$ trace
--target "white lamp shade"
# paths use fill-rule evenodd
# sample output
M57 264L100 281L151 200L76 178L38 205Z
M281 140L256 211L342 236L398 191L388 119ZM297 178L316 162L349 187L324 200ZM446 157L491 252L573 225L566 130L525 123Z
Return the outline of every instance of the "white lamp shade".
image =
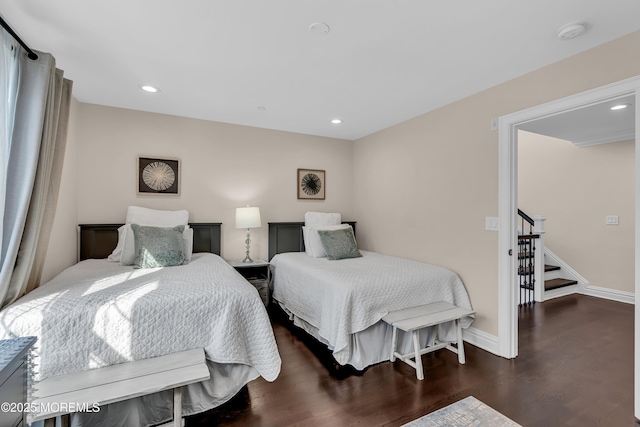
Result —
M236 208L236 216L235 218L236 228L254 228L261 227L261 221L260 212L258 207L252 207L248 206L246 207Z

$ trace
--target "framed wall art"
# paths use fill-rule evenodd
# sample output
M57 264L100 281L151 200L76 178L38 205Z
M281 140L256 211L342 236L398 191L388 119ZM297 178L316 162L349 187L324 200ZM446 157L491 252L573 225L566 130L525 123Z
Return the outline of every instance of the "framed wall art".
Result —
M177 159L166 159L139 156L138 159L138 171L137 194L148 195L180 195L180 161Z
M325 170L301 169L297 169L297 194L298 199L307 199L324 200L326 188L325 181Z

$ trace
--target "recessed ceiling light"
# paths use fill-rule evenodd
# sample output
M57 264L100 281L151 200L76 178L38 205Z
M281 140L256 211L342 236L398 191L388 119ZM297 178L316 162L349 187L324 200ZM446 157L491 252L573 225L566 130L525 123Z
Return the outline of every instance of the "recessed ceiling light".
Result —
M619 104L611 107L610 109L615 111L616 110L620 110L625 109L630 105L628 104Z
M341 124L342 122L342 120L340 119L335 118L337 119L332 119L331 122L333 124Z
M160 91L159 89L153 86L147 85L140 85L140 89L141 89L146 92L152 93L156 93Z
M561 40L567 40L572 39L578 36L583 33L586 29L586 24L580 23L571 23L563 26L558 29L557 33L557 37Z

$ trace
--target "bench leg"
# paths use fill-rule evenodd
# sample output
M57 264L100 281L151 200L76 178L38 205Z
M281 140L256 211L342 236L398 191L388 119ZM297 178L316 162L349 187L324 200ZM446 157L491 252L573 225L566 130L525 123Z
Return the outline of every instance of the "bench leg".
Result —
M173 404L174 408L174 413L173 417L174 421L174 427L182 427L182 387L177 387L173 389L174 400Z
M60 415L60 423L59 423L61 427L70 427L70 414L62 414L64 415ZM44 420L43 423L44 427L56 427L57 423L57 417L52 417L54 418L49 418Z
M391 352L390 361L393 362L395 361L395 353L397 342L397 329L394 325L392 328L393 329L392 334Z
M460 364L465 364L466 360L464 350L464 345L462 337L462 332L460 323L460 319L455 320L457 335L457 345L458 359Z
M419 334L419 330L412 331L413 337L415 356L415 364L417 379L422 381L424 378L423 369L421 357L420 347Z

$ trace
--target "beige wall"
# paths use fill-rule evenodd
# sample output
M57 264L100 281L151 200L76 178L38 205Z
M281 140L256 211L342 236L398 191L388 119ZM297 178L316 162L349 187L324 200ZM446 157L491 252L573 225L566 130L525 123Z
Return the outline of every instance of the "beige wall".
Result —
M263 227L252 231L252 258L268 258L268 221L303 221L304 212L311 210L341 212L346 219L352 219L352 142L348 141L297 134L81 103L77 122L78 154L78 222L83 223L117 223L125 220L127 205L137 205L157 209L188 209L191 222L222 222L222 256L227 259L244 258L244 230L234 229L235 208L248 204L260 207ZM181 159L181 196L136 196L136 162L139 155L177 158ZM326 201L303 201L297 199L296 184L297 168L326 169Z
M640 74L640 55L635 54L640 43L640 32L636 32L446 106L356 141L354 145L354 215L358 222L359 242L363 248L447 266L459 274L467 287L474 307L478 314L474 327L494 335L498 334L498 233L484 230L485 216L498 216L498 133L490 131L490 119Z
M190 209L193 221L223 221L223 257L238 258L243 254L243 232L233 228L234 209L247 203L262 207L264 225L269 221L301 220L306 210L340 211L349 219L358 220L358 241L363 248L447 266L460 274L467 287L478 315L474 327L497 336L498 324L498 233L483 230L485 217L498 214L498 134L490 130L490 119L549 101L640 74L640 56L634 54L640 42L640 32L636 32L354 142L323 138L84 104L79 104L76 127L78 175L77 194L77 222L122 222L128 205L136 204L159 209ZM135 156L146 155L177 157L183 161L182 194L179 198L135 196ZM294 190L295 170L299 167L327 169L327 200L323 202L298 201ZM267 226L254 232L254 254L267 257Z
M591 285L634 293L634 285L635 175L635 141L627 141L580 148L567 141L521 131L518 136L518 203L520 208L530 215L541 215L547 217L545 240L547 247L588 280ZM605 225L606 215L618 215L621 223L617 226Z
M79 104L76 99L72 98L71 104L66 148L58 202L42 275L42 283L48 281L61 271L77 262L77 231L78 218L77 213L78 209L77 188L77 140L76 129Z

